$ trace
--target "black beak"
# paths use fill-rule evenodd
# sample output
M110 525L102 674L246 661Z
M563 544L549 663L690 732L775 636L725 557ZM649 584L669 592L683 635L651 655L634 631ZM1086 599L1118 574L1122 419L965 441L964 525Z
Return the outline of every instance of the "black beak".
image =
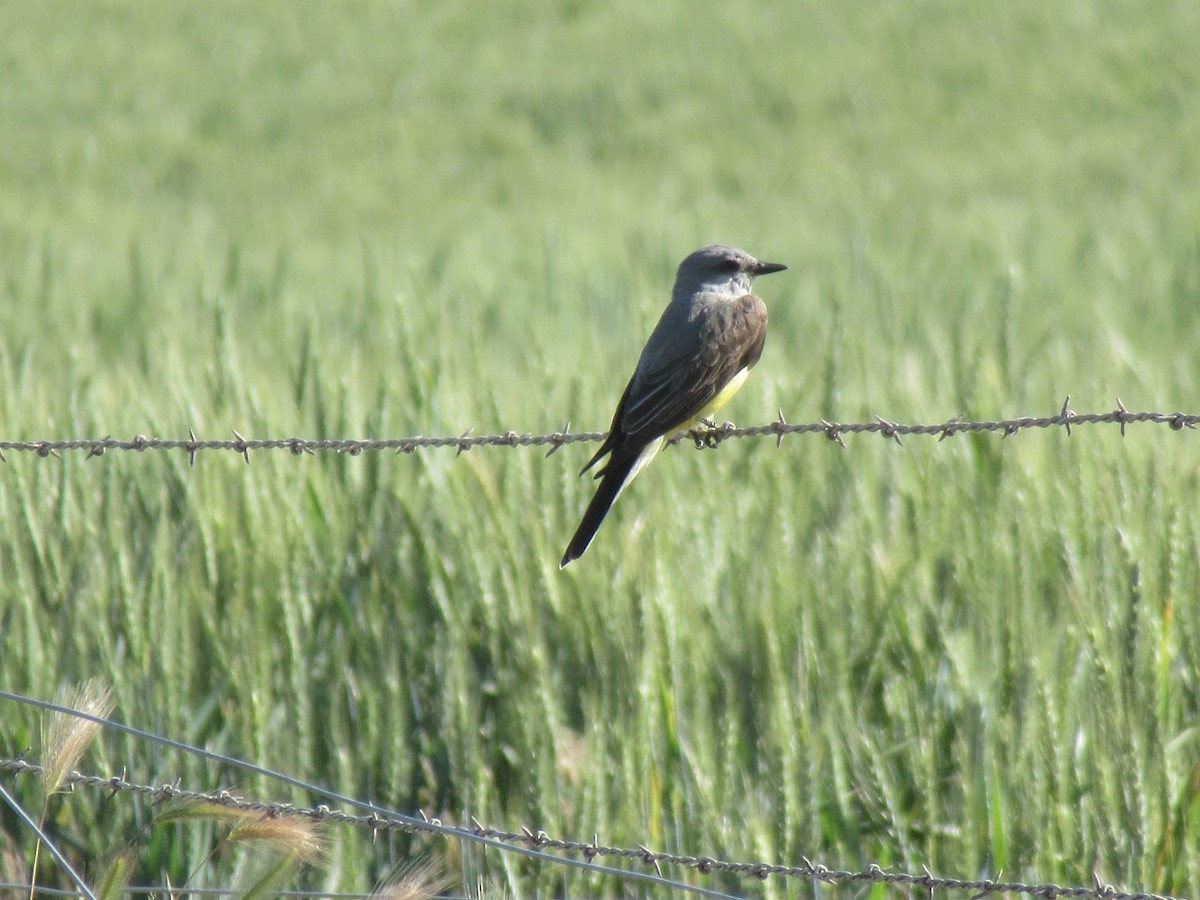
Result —
M774 273L786 270L788 267L783 264L767 262L756 262L750 273L755 277Z

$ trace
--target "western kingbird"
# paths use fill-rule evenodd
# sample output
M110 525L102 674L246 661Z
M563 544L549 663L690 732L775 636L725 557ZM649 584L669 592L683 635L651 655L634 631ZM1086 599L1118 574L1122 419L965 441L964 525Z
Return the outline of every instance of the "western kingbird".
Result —
M609 459L594 477L602 480L561 560L561 568L584 553L612 504L640 470L654 458L665 442L690 429L722 407L735 394L761 356L766 336L767 310L763 301L749 292L754 278L787 269L783 264L760 262L740 249L712 244L690 254L679 266L671 300L650 337L615 412L608 435L595 455L580 471L581 476L607 454Z

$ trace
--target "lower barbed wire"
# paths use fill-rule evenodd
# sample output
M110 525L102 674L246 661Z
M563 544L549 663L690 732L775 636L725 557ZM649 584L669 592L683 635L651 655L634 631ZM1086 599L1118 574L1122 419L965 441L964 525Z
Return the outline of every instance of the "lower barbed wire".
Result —
M64 778L67 785L141 796L158 803L166 800L203 802L271 816L295 816L363 828L375 833L382 831L426 832L454 839L456 832L509 845L520 845L538 851L545 860L562 863L566 860L545 855L548 850L583 855L588 862L571 861L576 867L589 868L591 859L604 857L642 863L660 871L663 865L692 869L703 874L722 873L761 880L774 876L831 884L870 883L917 888L926 891L969 891L975 897L1005 893L1046 898L1092 898L1096 900L1182 900L1168 895L1121 891L1097 878L1093 887L983 879L965 879L891 871L873 863L866 870L833 869L805 858L799 866L757 861L732 861L703 856L654 851L645 846L629 847L602 845L594 835L590 842L554 838L544 831L522 827L520 831L501 830L472 820L471 826L452 826L439 819L404 817L403 821L375 811L368 815L345 813L323 805L315 807L296 806L290 803L248 800L229 790L203 791L185 789L178 784L148 785L129 780L126 774L103 776L72 771ZM0 758L0 770L37 777L44 771L39 764L19 758Z

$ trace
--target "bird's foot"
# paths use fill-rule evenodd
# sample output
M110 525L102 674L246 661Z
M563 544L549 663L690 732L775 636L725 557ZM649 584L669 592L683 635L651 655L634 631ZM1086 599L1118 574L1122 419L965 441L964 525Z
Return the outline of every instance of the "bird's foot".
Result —
M695 443L697 449L711 449L717 447L721 439L718 427L714 420L706 417L700 420L700 424L689 432ZM733 423L725 423L731 427Z

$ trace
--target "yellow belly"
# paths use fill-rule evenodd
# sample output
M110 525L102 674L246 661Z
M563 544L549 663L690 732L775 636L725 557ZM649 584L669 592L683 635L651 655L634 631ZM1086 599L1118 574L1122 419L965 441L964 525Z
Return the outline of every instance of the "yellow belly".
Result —
M711 416L728 403L741 387L747 378L749 369L744 367L726 385L696 416L675 429L667 436L668 440L692 429L704 419Z
M619 497L625 488L644 467L649 464L667 442L679 435L691 430L703 419L714 413L726 404L744 383L749 370L744 368L736 374L724 388L703 408L697 416L663 436L650 442L641 452L635 461L631 470L618 490L616 497Z

